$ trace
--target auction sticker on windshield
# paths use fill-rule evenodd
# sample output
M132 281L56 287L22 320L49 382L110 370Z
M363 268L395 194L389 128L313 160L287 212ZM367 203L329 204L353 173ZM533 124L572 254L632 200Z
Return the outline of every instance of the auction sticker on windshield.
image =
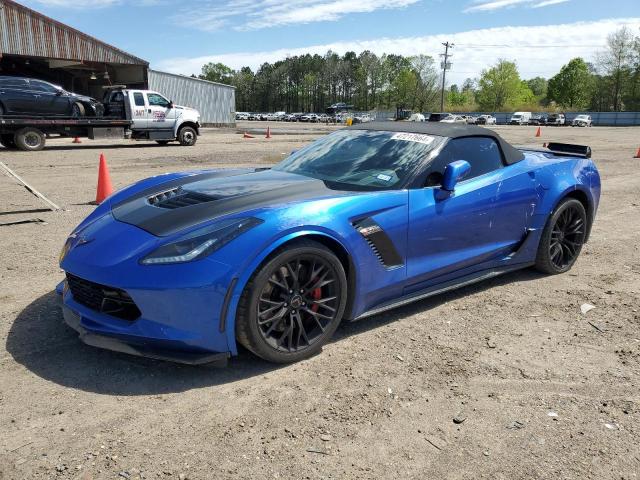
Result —
M400 132L394 134L391 138L391 140L396 140L414 142L429 145L434 141L434 137L428 135L411 133Z

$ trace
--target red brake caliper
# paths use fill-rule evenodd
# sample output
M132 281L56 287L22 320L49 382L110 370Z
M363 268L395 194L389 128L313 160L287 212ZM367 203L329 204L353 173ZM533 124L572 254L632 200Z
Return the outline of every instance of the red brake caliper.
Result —
M317 288L312 291L312 296L315 300L319 300L321 297L321 288ZM319 307L319 304L315 303L310 307L313 312L317 312Z

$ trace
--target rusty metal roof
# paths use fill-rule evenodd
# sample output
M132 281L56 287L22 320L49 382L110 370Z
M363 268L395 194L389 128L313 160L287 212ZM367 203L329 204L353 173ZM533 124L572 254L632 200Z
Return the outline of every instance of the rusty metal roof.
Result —
M141 65L148 65L148 62L123 51L17 3L11 0L0 0L0 54L6 54L81 61Z

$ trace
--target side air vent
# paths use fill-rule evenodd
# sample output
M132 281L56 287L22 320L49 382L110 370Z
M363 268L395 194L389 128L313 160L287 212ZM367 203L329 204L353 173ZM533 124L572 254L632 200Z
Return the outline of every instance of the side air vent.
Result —
M381 264L388 268L398 267L404 263L402 258L396 249L392 241L380 225L370 218L366 218L353 223L354 228L361 234L370 247L375 256L377 257Z
M189 206L212 201L218 198L204 194L185 190L181 187L177 187L177 188L156 194L147 198L150 205L162 208L171 209L175 209Z

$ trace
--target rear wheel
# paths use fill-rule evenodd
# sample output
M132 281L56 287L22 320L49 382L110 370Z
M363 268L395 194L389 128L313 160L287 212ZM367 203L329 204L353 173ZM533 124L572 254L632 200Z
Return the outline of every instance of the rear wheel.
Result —
M19 130L15 135L15 144L20 150L27 151L38 151L43 149L45 144L45 135L38 129L29 127Z
M332 252L321 244L311 241L301 241L282 250L256 272L243 292L238 309L236 329L238 341L248 349L265 360L277 363L292 363L316 354L334 333L340 322L345 309L347 284L344 270L341 263Z
M542 235L538 249L535 266L539 271L550 274L557 274L566 272L572 267L579 255L586 238L587 224L587 217L585 209L581 202L572 198L567 198L560 203L548 220Z
M182 146L192 146L196 144L197 139L197 135L196 131L193 127L187 126L182 126L178 133L178 140Z

